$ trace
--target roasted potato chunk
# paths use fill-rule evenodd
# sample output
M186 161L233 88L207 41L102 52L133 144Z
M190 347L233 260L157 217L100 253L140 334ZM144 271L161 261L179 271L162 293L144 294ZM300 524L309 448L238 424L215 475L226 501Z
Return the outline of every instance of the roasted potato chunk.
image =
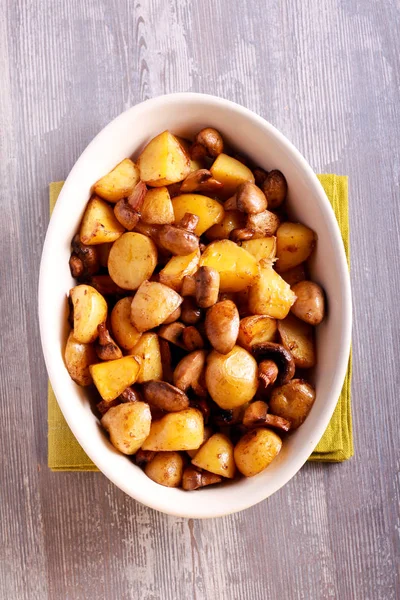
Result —
M87 344L95 341L98 336L98 326L106 320L107 316L107 304L103 296L92 287L88 285L81 284L71 289L69 294L73 307L73 334L76 341L83 344Z
M289 350L293 356L296 367L301 368L310 368L316 365L316 355L314 339L314 332L312 326L298 319L293 315L289 315L283 320L278 322L278 329L282 342L283 346Z
M237 343L248 351L251 351L252 346L266 342L273 342L275 339L277 331L277 322L273 318L261 315L254 315L241 319L240 323Z
M133 232L127 232L120 237L113 245L110 252L108 262L108 267L110 276L117 285L126 290L136 290L145 280L150 278L157 264L157 250L153 241L149 238L139 233Z
M149 142L140 155L137 162L140 172L140 179L152 187L163 187L182 180L190 173L190 160L188 155L177 138L168 131L164 131Z
M107 401L112 400L119 396L126 388L135 383L140 372L141 360L138 356L126 356L120 359L94 364L89 367L90 373L97 388L103 400Z
M209 228L206 232L206 236L208 240L213 241L223 239L229 239L231 232L236 229L243 228L245 224L245 218L244 214L237 210L229 210L225 212L222 222L216 224Z
M100 422L109 434L111 443L121 452L127 455L131 455L135 454L149 434L151 422L151 415L149 406L142 402L136 402L132 403L127 403L112 407L105 413Z
M284 222L278 229L276 233L277 243L276 257L277 259L276 269L282 273L294 267L307 260L310 256L316 244L316 234L306 226L299 223Z
M152 380L161 380L163 376L160 349L160 347L157 333L144 333L134 347L129 350L128 354L138 356L142 359L140 370L137 379L137 383L141 383Z
M210 169L212 176L223 184L223 195L226 199L233 195L240 184L249 181L254 183L254 176L250 169L242 163L234 158L222 153L216 159Z
M303 380L299 379L293 379L288 383L280 387L273 389L269 405L272 412L277 415L287 420L291 423L291 430L297 429L304 421L308 415L315 401L315 390L310 384Z
M138 167L128 158L122 161L111 171L96 182L93 187L94 193L109 202L115 203L122 199L130 195L140 179Z
M80 386L88 386L92 384L92 379L89 368L90 365L96 363L98 360L94 347L90 344L82 344L75 339L72 331L69 335L66 346L64 356L66 367L71 378Z
M220 433L216 433L209 438L200 448L192 461L192 464L209 472L228 478L232 478L235 476L236 468L233 454L234 450L233 444L227 436Z
M290 287L274 270L270 264L260 265L259 276L254 284L250 287L248 301L250 311L254 314L259 315L263 315L278 319L282 319L286 317L295 301L296 297Z
M147 190L141 210L141 218L143 223L161 225L174 223L174 212L171 200L167 187L163 187Z
M145 467L145 472L147 476L158 484L168 487L177 487L180 485L182 478L184 462L182 456L179 452L158 452L147 464Z
M243 241L241 244L241 247L254 256L258 262L265 259L272 260L275 258L276 252L276 237L271 236L269 237L264 237L256 239L251 239L247 241Z
M211 243L205 250L200 259L200 266L206 266L211 267L218 271L220 275L220 292L237 292L243 290L253 284L258 274L258 265L256 259L248 252L229 240L222 240Z
M277 434L267 429L259 428L248 432L243 436L235 447L234 452L234 457L236 465L239 471L247 477L251 477L261 472L268 467L271 462L279 453L283 443Z
M152 421L150 432L147 438L142 445L142 450L165 451L177 451L190 450L199 448L203 441L204 431L204 424L202 415L199 410L193 408L189 408L179 412L169 413L157 421Z
M213 350L207 357L207 364L205 376L207 389L213 400L223 409L227 410L235 408L244 404L252 399L257 391L258 379L258 373L257 364L254 358L244 349L238 346L235 346L229 353L224 355Z
M199 219L194 232L197 236L201 235L213 225L222 221L224 217L224 208L219 202L201 194L184 194L174 197L172 202L175 218L175 222L179 223L186 213L195 214Z
M114 336L117 342L123 349L128 350L132 349L138 342L142 334L132 324L130 319L132 298L133 297L129 296L118 301L111 312L111 328Z
M115 241L123 234L125 230L123 226L119 223L115 217L112 207L103 200L94 195L88 203L81 223L80 232L80 239L82 244L89 245L101 244Z
M182 286L183 278L187 275L192 275L196 272L200 258L200 252L198 249L193 252L185 256L175 256L171 258L159 274L160 283L163 283L179 293Z
M131 306L131 321L138 331L142 332L156 327L165 321L168 316L175 311L178 306L182 303L182 297L169 287L161 283L144 281L133 298Z

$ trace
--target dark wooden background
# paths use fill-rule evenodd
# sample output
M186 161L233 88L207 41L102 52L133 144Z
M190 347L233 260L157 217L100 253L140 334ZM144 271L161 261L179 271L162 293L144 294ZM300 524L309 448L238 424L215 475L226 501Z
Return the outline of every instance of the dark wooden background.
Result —
M392 599L400 598L399 570L399 315L400 31L399 0L141 0L0 0L0 237L1 241L0 430L0 598L13 599L249 600ZM164 516L134 502L98 473L52 473L47 469L46 392L47 379L40 344L37 317L37 283L41 249L48 221L48 182L63 179L93 136L118 113L143 99L173 91L203 91L235 100L267 118L292 140L317 171L349 174L354 308L354 364L353 397L355 458L341 465L307 464L284 489L251 510L218 520L192 521Z

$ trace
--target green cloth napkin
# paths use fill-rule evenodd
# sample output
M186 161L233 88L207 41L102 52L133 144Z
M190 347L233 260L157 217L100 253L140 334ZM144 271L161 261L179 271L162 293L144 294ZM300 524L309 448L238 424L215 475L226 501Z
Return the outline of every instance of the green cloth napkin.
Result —
M49 383L48 392L48 467L54 471L98 471L96 467L83 450L73 435L66 422L59 407L52 389ZM351 355L349 365L343 387L331 420L325 432L309 460L324 462L339 462L349 459L354 454L353 447L351 409ZM346 176L339 176L331 174L318 176L334 209L341 231L348 261L350 260L349 251L348 189L348 180ZM53 209L64 182L55 182L50 184L50 212Z

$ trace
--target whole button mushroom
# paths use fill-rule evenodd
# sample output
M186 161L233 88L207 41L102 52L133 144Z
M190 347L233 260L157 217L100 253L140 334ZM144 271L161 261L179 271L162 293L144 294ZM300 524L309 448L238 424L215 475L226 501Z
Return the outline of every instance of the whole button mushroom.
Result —
M240 318L236 305L230 300L225 300L215 304L207 312L205 322L205 328L206 334L211 344L215 350L221 354L227 354L234 348L239 332Z

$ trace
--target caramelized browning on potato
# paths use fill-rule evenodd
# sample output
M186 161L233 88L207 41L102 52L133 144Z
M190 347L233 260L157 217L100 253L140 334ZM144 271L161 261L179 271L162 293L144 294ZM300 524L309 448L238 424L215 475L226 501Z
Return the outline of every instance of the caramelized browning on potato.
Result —
M182 302L181 296L167 286L161 283L144 281L136 293L132 301L131 308L131 321L138 331L145 331L156 327L165 321L168 316L178 308Z
M280 452L282 445L281 439L273 432L267 429L260 428L250 431L243 436L234 449L234 457L237 467L241 473L247 477L251 477L266 469L269 465Z
M232 443L228 437L220 433L216 433L209 438L200 448L193 459L192 464L209 472L229 478L235 477L236 468L233 454L234 448Z
M177 451L190 450L199 448L203 441L204 431L204 424L201 412L193 408L189 408L178 412L171 412L167 414L160 419L152 422L149 434L142 446L143 450L166 451Z
M114 241L120 237L124 232L124 228L117 220L114 214L112 207L103 200L94 195L88 203L82 221L80 231L80 239L82 244L91 245L101 244Z
M149 434L151 421L151 413L148 405L142 402L120 404L110 408L101 419L101 423L109 434L111 443L123 454L131 455L135 454Z
M129 196L139 181L139 170L135 164L129 159L125 159L106 175L100 179L94 184L93 189L95 193L109 202L117 202L123 198Z
M168 487L177 487L181 484L184 462L180 452L157 452L151 460L145 465L145 472L147 476L158 484Z

